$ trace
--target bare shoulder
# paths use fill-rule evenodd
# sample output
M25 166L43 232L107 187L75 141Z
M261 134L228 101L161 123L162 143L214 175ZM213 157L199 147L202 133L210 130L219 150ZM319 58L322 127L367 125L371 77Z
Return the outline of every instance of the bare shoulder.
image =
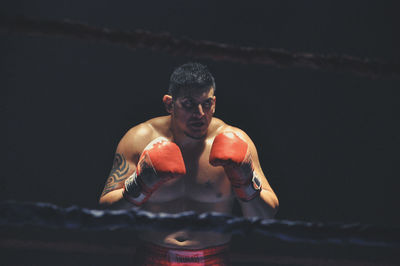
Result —
M228 124L217 118L215 118L216 120L216 125L217 125L215 133L217 133L214 135L220 134L218 133L226 132L231 131L229 132L234 132L241 137L247 140L250 140L250 138L245 131L239 128Z
M171 122L170 116L161 116L149 120L146 122L154 131L157 135L166 136L164 137L169 137L170 132L169 127L170 129L170 120Z
M225 127L228 126L224 121L218 118L214 117L213 117L209 127L210 136L213 137L214 137L218 134L222 132Z
M167 120L163 117L158 117L146 121L130 128L122 138L118 146L117 150L122 153L126 154L130 156L138 156L143 150L149 142L160 135L159 131L162 127L161 124Z

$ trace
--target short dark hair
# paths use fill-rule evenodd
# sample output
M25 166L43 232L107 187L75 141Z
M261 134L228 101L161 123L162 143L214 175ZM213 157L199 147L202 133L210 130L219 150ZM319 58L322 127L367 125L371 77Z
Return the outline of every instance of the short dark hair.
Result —
M172 98L176 98L182 90L195 89L201 90L204 89L213 88L215 93L216 88L214 78L205 65L198 63L189 62L180 66L173 71L170 78L170 82L168 92L172 97Z

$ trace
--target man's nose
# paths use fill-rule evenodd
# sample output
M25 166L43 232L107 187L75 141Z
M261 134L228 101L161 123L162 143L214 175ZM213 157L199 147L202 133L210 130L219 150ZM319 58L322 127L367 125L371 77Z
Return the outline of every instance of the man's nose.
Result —
M194 113L196 117L200 117L204 116L204 113L203 108L201 104L199 104L195 109Z

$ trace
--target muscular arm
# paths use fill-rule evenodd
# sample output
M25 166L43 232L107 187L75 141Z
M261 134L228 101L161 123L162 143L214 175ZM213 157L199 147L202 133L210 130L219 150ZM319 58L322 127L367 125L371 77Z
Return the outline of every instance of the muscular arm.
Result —
M268 182L261 168L256 148L252 141L244 131L234 127L228 126L222 128L221 133L215 138L210 156L210 163L217 167L219 165L224 166L225 172L230 180L234 191L238 199L244 216L249 217L273 218L277 211L279 204L277 197ZM249 185L249 178L252 178L253 174L257 176L262 185L262 192L255 194L248 189Z
M111 204L115 205L122 200L123 184L126 178L130 176L133 172L134 167L132 162L128 162L123 154L122 154L117 151L115 155L113 166L109 175L99 201L100 205L111 205Z
M123 188L124 181L135 172L138 159L141 152L146 144L152 136L152 129L147 125L141 124L128 131L120 141L117 148L112 168L108 177L102 193L99 200L99 204L103 207L124 208L133 206L124 200L122 194L124 189Z
M278 210L279 206L279 202L277 197L270 185L261 168L258 156L257 150L252 140L243 132L241 132L242 135L246 140L249 145L249 149L252 157L253 162L254 170L256 174L260 179L262 184L262 190L259 196L248 202L239 201L242 209L243 215L246 217L251 217L255 216L267 219L274 217Z

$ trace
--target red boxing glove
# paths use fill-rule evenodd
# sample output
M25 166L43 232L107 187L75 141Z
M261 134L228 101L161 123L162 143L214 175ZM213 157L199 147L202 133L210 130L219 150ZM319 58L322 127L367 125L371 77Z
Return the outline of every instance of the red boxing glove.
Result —
M133 204L138 206L146 202L153 192L162 185L162 184L171 179L180 177L186 174L186 170L182 154L178 146L174 143L163 137L160 137L155 139L146 146L139 159L138 165L135 173L125 181L123 195L125 199Z
M261 192L261 183L255 175L250 152L249 152L247 143L234 132L223 132L216 136L212 145L209 160L211 165L216 166L223 166L226 173L238 198L244 201L248 201L256 197Z

